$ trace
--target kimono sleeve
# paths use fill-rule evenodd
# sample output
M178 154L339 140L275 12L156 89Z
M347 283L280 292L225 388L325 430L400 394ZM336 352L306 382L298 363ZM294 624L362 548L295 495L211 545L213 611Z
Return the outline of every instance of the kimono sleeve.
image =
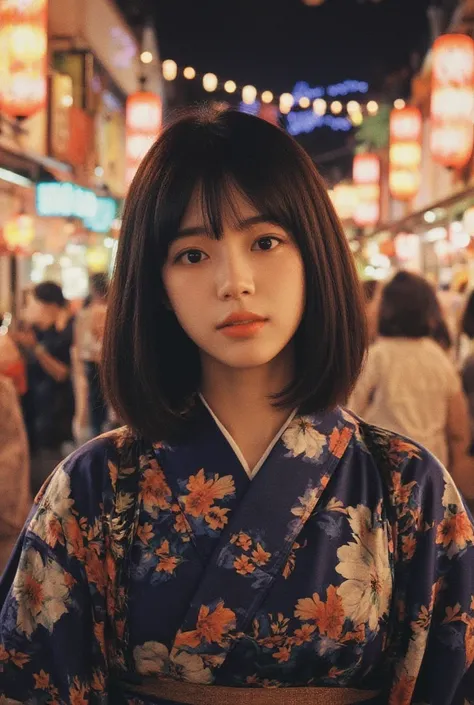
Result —
M106 607L105 596L107 583L103 523L103 497L111 487L107 464L109 440L98 439L76 452L56 469L32 517L24 530L16 571L8 570L4 579L11 581L1 592L7 592L0 615L0 703L67 703L106 703L107 675L104 636Z
M474 702L474 544L473 522L451 477L433 456L421 449L403 470L394 473L394 495L399 518L397 581L398 641L395 675L389 702L398 705L420 705L426 703L433 705L461 705Z

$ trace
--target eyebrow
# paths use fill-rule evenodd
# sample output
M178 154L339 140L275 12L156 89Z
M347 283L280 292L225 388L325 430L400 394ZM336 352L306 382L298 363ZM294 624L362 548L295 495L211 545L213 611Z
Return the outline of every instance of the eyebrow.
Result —
M237 230L242 231L255 225L265 223L270 223L278 225L276 221L268 216L262 215L257 215L249 218L241 219L237 220L236 226ZM208 235L208 231L203 224L184 228L178 231L177 238L181 238L194 235Z

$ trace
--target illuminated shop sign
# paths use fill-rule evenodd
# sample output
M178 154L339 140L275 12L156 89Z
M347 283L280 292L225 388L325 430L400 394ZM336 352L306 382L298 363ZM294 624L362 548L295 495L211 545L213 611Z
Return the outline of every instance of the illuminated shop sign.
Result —
M96 232L109 232L117 212L117 205L115 199L107 197L99 197L91 190L69 183L44 182L37 185L36 190L36 207L38 216L76 218L83 220L85 227Z

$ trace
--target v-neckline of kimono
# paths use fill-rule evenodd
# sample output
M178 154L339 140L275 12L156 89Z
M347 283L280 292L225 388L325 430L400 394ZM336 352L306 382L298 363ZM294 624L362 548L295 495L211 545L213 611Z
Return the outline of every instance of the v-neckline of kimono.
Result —
M230 433L214 412L202 394L201 392L199 395L201 401L207 410L237 458L243 469L250 480L253 480L269 456L271 452L297 414L297 409L293 410L292 412L275 435L254 467L251 469L240 448Z

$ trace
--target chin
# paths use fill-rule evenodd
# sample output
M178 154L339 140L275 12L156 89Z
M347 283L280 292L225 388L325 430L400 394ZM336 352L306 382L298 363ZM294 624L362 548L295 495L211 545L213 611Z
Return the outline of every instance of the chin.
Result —
M236 369L247 369L259 367L268 364L277 357L280 351L249 350L245 350L236 350L231 354L223 355L216 358L224 365Z

